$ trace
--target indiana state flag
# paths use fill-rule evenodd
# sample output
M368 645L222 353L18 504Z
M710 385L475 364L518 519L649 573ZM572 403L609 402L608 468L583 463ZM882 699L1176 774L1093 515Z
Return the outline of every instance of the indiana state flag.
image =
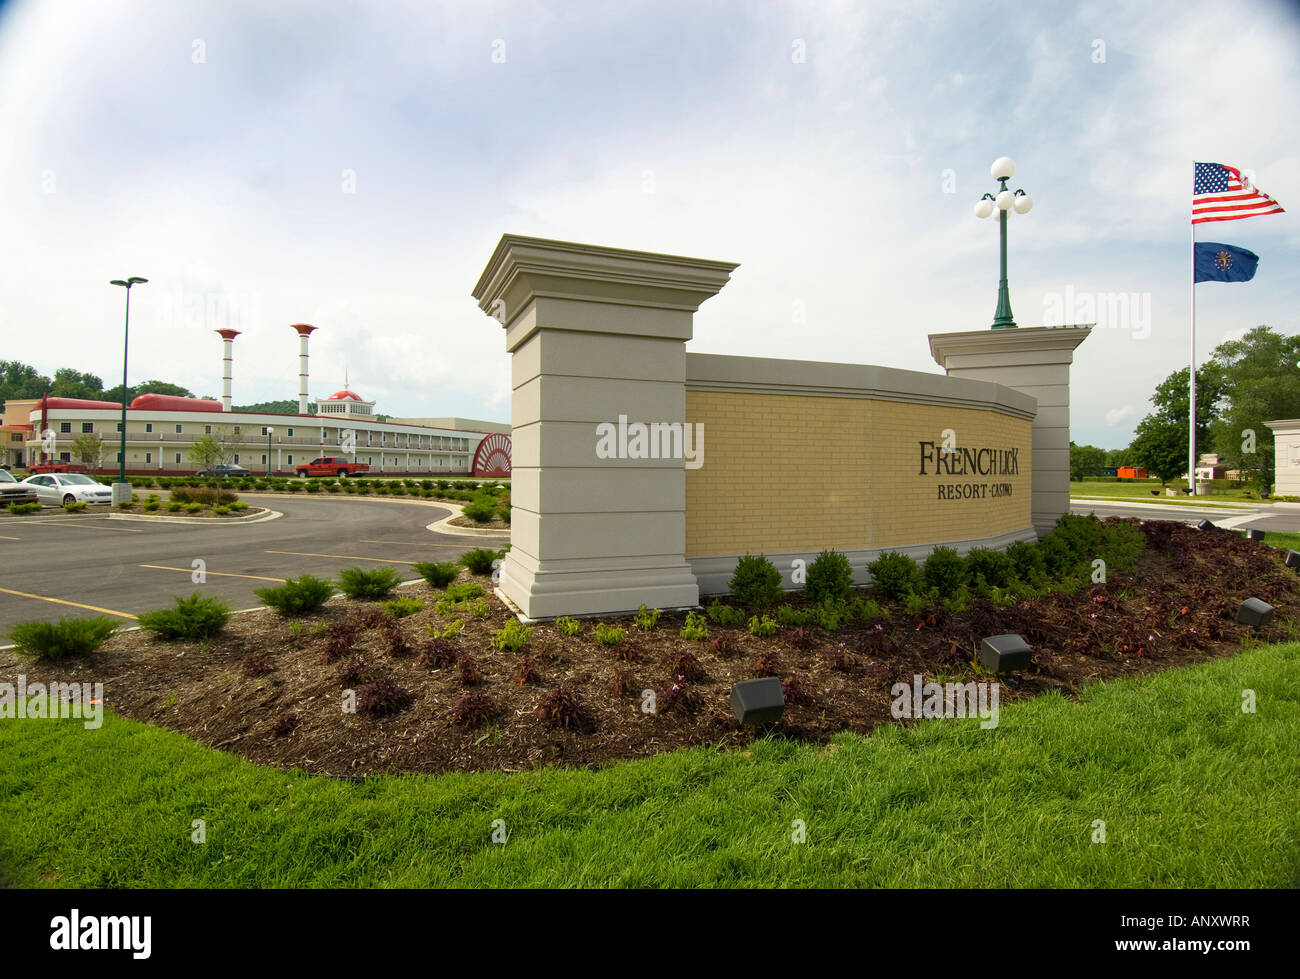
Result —
M1215 242L1196 242L1195 247L1195 282L1209 281L1228 282L1250 281L1255 274L1259 258L1255 253L1239 247Z

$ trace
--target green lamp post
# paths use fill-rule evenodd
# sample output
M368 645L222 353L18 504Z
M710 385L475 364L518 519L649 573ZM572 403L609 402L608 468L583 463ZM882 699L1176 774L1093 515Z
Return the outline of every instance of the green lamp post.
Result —
M114 505L131 499L131 488L126 478L126 416L127 394L127 371L129 340L129 306L130 290L132 286L147 283L147 279L140 277L131 277L125 280L111 280L110 284L123 287L127 290L125 311L124 338L123 382L120 441L119 478L112 486L112 501Z
M975 206L975 215L982 219L996 215L1000 228L1000 278L997 307L991 330L1016 328L1010 305L1007 272L1007 227L1011 209L1021 214L1027 214L1033 206L1032 198L1021 189L1013 191L1006 186L1016 170L1014 161L1008 157L1002 157L995 161L990 169L991 176L1000 183L1000 190L996 196L987 192Z

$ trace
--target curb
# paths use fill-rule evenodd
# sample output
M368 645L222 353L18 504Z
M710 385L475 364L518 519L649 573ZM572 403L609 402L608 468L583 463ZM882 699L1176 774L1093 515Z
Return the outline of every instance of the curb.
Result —
M109 519L130 521L159 522L194 525L230 525L255 523L275 519L283 516L282 512L266 509L264 512L240 517L205 518L189 517L177 517L148 514L127 514L113 513L108 515Z
M500 540L509 541L512 533L508 530L487 529L481 530L451 525L450 521L456 517L463 515L463 506L454 503L444 502L437 505L453 510L452 514L442 520L427 525L426 530L435 533L457 536L463 536L493 540Z

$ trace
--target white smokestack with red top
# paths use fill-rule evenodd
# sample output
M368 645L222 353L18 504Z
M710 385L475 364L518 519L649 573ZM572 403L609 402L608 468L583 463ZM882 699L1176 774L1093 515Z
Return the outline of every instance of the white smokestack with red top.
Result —
M241 332L233 329L219 329L215 331L223 338L222 389L222 410L228 412L232 410L232 360L233 340Z
M299 382L298 395L299 403L298 412L301 416L308 414L308 336L317 328L307 324L293 324L292 328L298 333L300 341L299 350Z

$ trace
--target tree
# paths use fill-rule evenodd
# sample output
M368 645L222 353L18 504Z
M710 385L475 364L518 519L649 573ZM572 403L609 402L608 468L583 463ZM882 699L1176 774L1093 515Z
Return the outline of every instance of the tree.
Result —
M296 415L298 411L298 401L290 399L285 399L244 405L232 405L232 411ZM316 407L314 403L308 403L308 414L316 414Z
M0 361L0 400L39 398L47 392L51 383L50 379L40 374L35 368L17 361Z
M190 458L199 470L210 469L215 466L230 464L233 459L238 443L229 427L223 425L215 427L212 435L200 436L194 440L189 451Z
M1105 465L1108 467L1116 467L1128 464L1133 457L1131 446L1123 448L1108 450L1106 454L1106 460Z
M100 377L87 373L83 373L71 368L59 368L55 373L49 392L52 397L59 397L98 400L103 397L103 385Z
M1137 426L1135 438L1130 448L1133 461L1161 479L1162 485L1186 472L1188 453L1188 428L1186 419L1179 420L1162 414L1155 413L1147 416Z
M1180 368L1159 384L1151 398L1155 410L1139 423L1134 440L1130 447L1131 460L1158 476L1163 483L1186 473L1188 457L1188 368ZM1225 382L1221 363L1211 361L1197 369L1197 452L1208 451L1212 444L1212 427L1217 418L1225 391Z
M1106 465L1107 452L1103 449L1088 445L1080 446L1071 441L1070 446L1070 479L1075 480L1081 480L1088 475L1097 475L1099 470Z
M90 468L100 468L105 443L99 435L92 433L81 433L74 438L71 444L71 454L80 462Z
M178 385L158 380L150 380L137 385L126 388L128 403L139 395L152 393L191 398L195 397L190 390ZM118 384L104 392L101 396L104 400L122 402L122 385Z
M1268 420L1300 417L1300 336L1283 336L1264 324L1248 332L1242 339L1225 342L1215 349L1213 357L1222 373L1225 405L1214 425L1214 445L1228 467L1242 470L1250 481L1262 490L1270 488L1274 479L1274 438L1264 422Z

